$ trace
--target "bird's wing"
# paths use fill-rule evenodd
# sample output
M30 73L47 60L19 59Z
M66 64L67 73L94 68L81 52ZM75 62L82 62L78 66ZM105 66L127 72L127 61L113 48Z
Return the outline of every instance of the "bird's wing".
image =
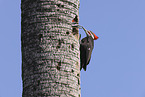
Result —
M87 62L85 61L88 61L84 59L86 59L86 49L87 49L85 45L84 44L80 44L80 52L81 50L80 55L81 62L80 71L82 69Z
M80 49L81 53L80 51L81 64L81 68L80 69L84 68L85 72L88 64L89 64L92 52L94 43L93 39L90 37L86 37L81 40Z
M89 50L91 50L88 43L88 45L87 45L84 43L80 45L81 53L80 52L81 62L81 70L83 67L85 72L87 67L87 66L89 63L89 62L91 55L91 51Z

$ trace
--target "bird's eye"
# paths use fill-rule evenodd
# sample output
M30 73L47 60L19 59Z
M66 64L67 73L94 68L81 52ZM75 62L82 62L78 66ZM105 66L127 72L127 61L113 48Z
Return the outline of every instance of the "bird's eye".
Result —
M88 31L89 35L91 35L90 31Z

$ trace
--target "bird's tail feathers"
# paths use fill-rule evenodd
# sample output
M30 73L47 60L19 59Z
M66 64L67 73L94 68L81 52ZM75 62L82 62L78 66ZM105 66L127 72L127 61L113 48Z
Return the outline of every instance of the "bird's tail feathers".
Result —
M83 68L85 72L87 68L87 67L88 66L84 66Z

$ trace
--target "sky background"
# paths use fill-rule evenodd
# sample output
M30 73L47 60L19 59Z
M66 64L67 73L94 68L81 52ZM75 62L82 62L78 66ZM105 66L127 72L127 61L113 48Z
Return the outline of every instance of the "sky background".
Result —
M81 71L81 97L145 97L145 0L80 0L80 25L82 25L87 29L92 31L99 36L99 39L95 41L95 45L90 63L88 67L86 72ZM0 51L0 97L21 97L22 91L21 68L21 41L20 37L21 33L21 27L20 4L20 0L0 0ZM80 30L80 34L82 34L82 37L85 37L84 31Z

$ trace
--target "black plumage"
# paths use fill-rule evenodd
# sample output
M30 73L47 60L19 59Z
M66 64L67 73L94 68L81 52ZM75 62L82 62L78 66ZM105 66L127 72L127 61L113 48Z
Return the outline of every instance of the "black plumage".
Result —
M80 49L80 58L81 62L80 71L83 67L84 71L86 71L87 67L88 63L89 64L91 57L92 51L94 47L94 41L92 37L90 36L88 36L86 37L81 40Z

